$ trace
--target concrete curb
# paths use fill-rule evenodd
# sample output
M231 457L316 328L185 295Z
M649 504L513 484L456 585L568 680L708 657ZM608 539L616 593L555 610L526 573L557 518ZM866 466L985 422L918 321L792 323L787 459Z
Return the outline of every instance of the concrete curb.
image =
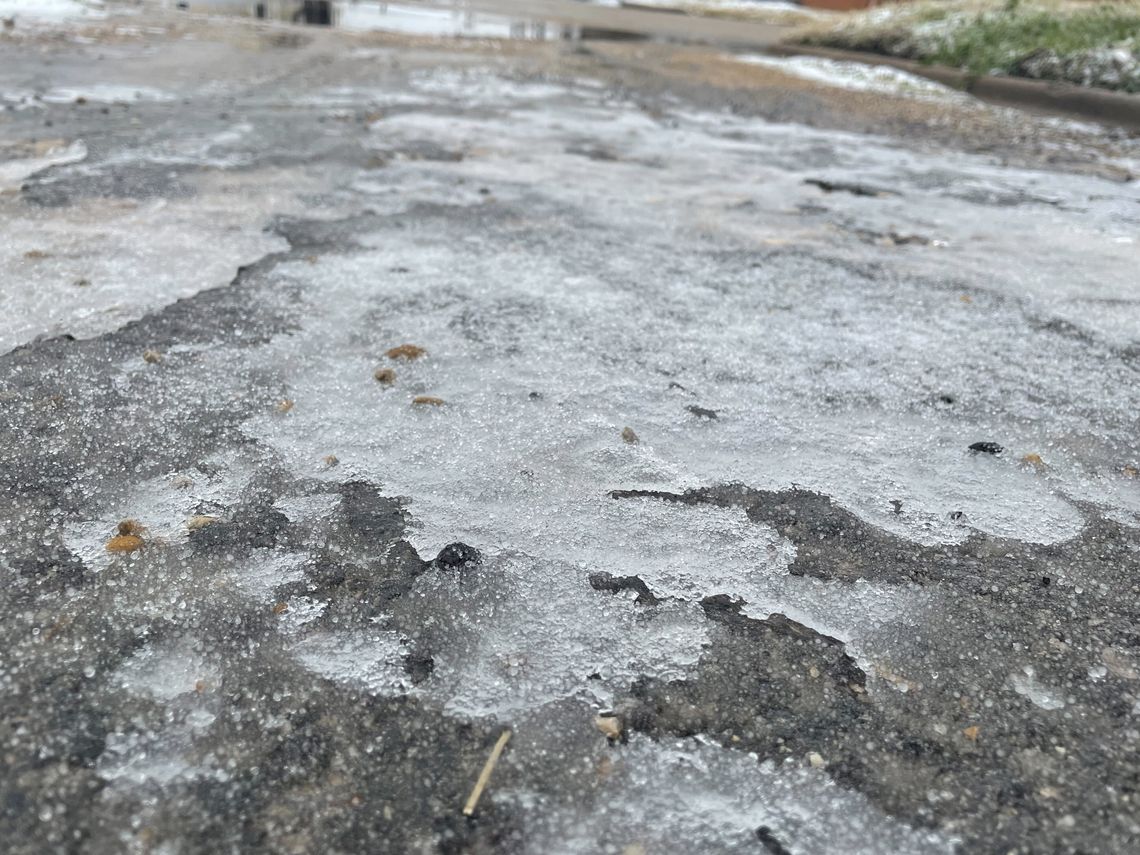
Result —
M1117 92L1057 82L1008 77L988 76L975 77L964 71L946 66L928 65L911 60L862 52L787 43L779 43L767 49L768 53L778 56L808 55L840 61L894 67L966 92L987 102L1091 120L1140 132L1140 95Z

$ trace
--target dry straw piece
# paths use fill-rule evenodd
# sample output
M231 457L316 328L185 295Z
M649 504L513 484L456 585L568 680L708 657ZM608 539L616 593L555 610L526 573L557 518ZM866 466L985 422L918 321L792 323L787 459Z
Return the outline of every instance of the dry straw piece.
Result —
M488 783L502 752L513 733L509 729L503 731L492 750L463 809L463 814L467 816L473 815L479 800Z

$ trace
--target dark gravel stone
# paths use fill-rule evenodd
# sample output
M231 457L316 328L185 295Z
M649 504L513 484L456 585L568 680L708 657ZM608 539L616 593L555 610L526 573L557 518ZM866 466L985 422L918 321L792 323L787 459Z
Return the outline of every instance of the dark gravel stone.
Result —
M713 420L719 419L716 411L695 405L690 405L685 409L690 413L698 417Z
M996 455L1001 454L1004 450L1003 446L995 442L987 441L974 442L969 447L970 451L976 453L983 453Z
M449 570L458 570L482 564L482 554L475 548L461 542L457 542L445 546L437 556L433 563L438 569Z
M616 593L627 590L631 590L637 593L635 602L642 605L657 605L662 600L654 595L643 580L635 575L618 577L606 572L591 573L588 580L592 588L599 591L605 591Z
M790 851L778 840L769 827L765 826L760 826L756 831L756 836L766 851L772 855L790 855Z
M413 685L417 685L428 679L434 670L434 658L425 651L413 651L404 658L404 669L409 675Z
M286 515L272 506L270 498L259 498L236 509L231 519L219 521L190 533L189 542L197 550L203 552L233 551L246 552L254 548L270 548L278 545L288 532L290 524Z

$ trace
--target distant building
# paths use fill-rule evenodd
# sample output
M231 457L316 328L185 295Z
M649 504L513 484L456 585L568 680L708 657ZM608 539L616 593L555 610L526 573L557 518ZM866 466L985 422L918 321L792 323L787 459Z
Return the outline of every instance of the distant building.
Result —
M176 4L181 8L187 8L193 11L216 11L262 19L322 25L331 25L337 22L335 4L329 0L184 0Z

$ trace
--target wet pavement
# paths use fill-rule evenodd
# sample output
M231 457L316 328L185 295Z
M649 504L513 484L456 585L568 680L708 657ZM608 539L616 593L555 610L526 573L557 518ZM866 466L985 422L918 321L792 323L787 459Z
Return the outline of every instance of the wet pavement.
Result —
M803 62L774 67L711 50L599 43L470 42L319 32L155 15L0 40L0 300L0 462L3 545L0 549L0 834L11 852L768 852L1129 852L1140 842L1140 450L1137 147L1123 134L985 107L956 94ZM469 817L462 810L503 731L512 735Z

